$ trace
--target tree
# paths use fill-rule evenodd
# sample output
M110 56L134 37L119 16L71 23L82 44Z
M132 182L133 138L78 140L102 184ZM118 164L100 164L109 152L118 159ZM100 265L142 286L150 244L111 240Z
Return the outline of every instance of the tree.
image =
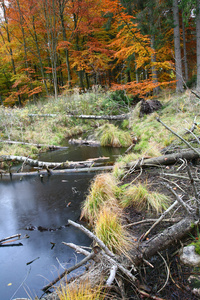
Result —
M177 81L176 86L176 91L179 92L183 92L183 83L182 64L181 54L180 39L180 32L179 19L179 15L178 0L173 0L173 12L174 30L174 42L175 60L176 78Z

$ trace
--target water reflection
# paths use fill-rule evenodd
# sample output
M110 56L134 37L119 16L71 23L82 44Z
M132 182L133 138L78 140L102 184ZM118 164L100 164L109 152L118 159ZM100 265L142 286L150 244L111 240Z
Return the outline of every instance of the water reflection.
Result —
M27 231L26 228L32 226L56 229L63 225L67 224L68 218L75 221L79 219L80 213L80 205L88 188L89 183L94 174L82 173L73 173L64 175L45 177L42 183L37 176L24 178L22 182L18 179L11 181L7 180L0 182L0 239L19 233L23 236L28 233L29 238L22 240L23 246L13 247L0 247L0 267L1 289L1 299L5 300L28 296L33 299L36 295L40 297L42 293L41 288L56 277L63 271L62 267L72 265L77 260L83 259L79 254L76 258L73 250L62 244L62 241L74 243L80 245L90 245L91 241L82 233L73 227L65 227L59 230L54 231ZM68 150L62 150L45 153L40 156L40 160L47 161L79 161L102 156L109 156L111 160L115 160L115 156L123 153L125 149L117 149L97 147L79 147L69 146ZM31 264L26 264L35 259L37 259ZM51 248L54 243L55 247Z
M12 299L12 297L27 297L27 293L24 288L28 289L33 299L35 295L41 296L41 287L57 276L62 269L59 262L63 265L68 264L73 264L76 258L73 250L69 249L61 243L62 241L69 242L73 242L77 244L89 245L90 241L86 236L77 230L71 227L67 227L54 231L28 231L25 229L31 225L55 229L66 224L68 219L77 220L80 214L80 205L91 179L93 175L83 174L70 174L62 176L54 176L44 178L43 184L36 176L22 181L1 182L0 197L0 203L1 207L0 214L0 239L20 232L23 236L28 233L31 238L22 240L23 246L19 247L0 247L1 254L0 259L1 295L1 299ZM26 264L38 257L31 265ZM52 242L55 246L52 250ZM71 202L70 206L66 205ZM81 259L80 255L77 259ZM24 284L21 283L25 280Z

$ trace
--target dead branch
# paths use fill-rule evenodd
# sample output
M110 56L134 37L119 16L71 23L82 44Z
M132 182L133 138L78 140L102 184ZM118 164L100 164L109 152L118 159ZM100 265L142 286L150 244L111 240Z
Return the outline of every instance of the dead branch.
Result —
M49 149L50 150L65 149L69 148L67 147L61 146L51 145L43 144L39 144L24 142L16 141L4 140L0 140L1 143L12 144L18 144L23 145L34 146L38 148L40 148L44 147Z
M115 278L117 271L118 267L115 265L114 264L110 270L110 274L109 277L106 282L106 286L111 286Z
M55 279L47 285L45 287L44 286L42 290L46 292L48 290L59 281L66 275L75 270L87 262L91 259L94 258L95 254L93 252L91 253L86 257L78 263L77 264L73 266L68 269L67 269Z
M194 212L194 210L187 204L182 200L182 197L177 194L168 184L164 183L161 183L166 186L176 198L176 199L183 208L188 215L193 214Z
M61 243L73 249L78 253L82 254L86 256L90 255L90 253L91 252L87 251L80 246L74 245L76 244L63 242Z
M122 120L130 118L128 114L116 115L101 115L103 116L95 115L79 115L69 114L64 116L71 118L88 119L105 120ZM27 116L32 117L56 117L59 115L57 114L30 114Z
M13 161L24 162L24 163L29 165L32 167L39 167L48 169L50 168L54 168L65 169L74 168L89 167L96 164L97 163L103 162L109 160L109 157L102 157L91 159L84 161L77 161L67 162L69 161L59 163L55 162L45 162L31 159L27 157L21 156L7 155L3 155L1 156L0 157L0 161Z
M158 118L155 119L159 122L167 129L177 137L183 142L191 149L197 154L199 155L197 156L200 156L200 152L196 149L191 146L190 143L189 143L183 138L175 132L164 123Z
M100 248L104 250L107 255L111 257L115 257L115 256L107 247L103 242L90 231L84 227L84 226L70 220L68 220L68 223L75 227L76 228L77 228L83 232L89 237L95 241L99 246Z
M142 240L144 240L147 236L157 224L159 224L170 211L178 204L178 203L177 199L168 209L164 211L164 212L156 221L150 228L142 237Z
M155 222L158 220L156 219L146 219L142 220L132 223L125 225L122 226L126 228L127 227L129 227L136 226L141 224ZM180 218L171 218L169 219L165 219L163 220L162 218L161 222L174 223L176 223L182 219Z
M2 239L0 241L1 244L3 242L17 237L19 240L21 236L21 234L16 234Z
M66 174L75 173L79 173L83 172L85 173L96 172L109 171L113 169L113 166L103 166L101 167L77 168L70 169L54 170L51 169L50 173L51 173L51 175L59 175ZM12 174L12 178L16 177L20 177L21 180L24 176L41 176L39 175L46 176L44 175L48 176L50 175L49 173L46 169L44 169L40 170L31 172L11 173ZM1 178L10 178L10 173L1 173Z

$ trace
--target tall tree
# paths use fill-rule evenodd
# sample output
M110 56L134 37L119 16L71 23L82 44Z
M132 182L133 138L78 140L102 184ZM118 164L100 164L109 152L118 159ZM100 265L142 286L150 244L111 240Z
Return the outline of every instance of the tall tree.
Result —
M174 44L175 60L176 78L177 82L176 83L176 91L179 92L183 92L183 83L182 64L181 53L180 38L180 34L179 17L179 13L178 0L173 0L173 11L174 29Z

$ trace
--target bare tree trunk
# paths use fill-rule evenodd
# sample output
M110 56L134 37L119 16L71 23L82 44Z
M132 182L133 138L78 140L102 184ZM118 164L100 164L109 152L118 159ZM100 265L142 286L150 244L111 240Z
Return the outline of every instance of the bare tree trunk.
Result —
M173 0L173 11L174 29L174 41L175 59L176 77L177 82L176 83L176 92L183 92L183 85L182 66L181 55L180 38L180 34L179 17L178 0Z
M196 18L196 36L197 50L196 48L197 54L197 89L199 93L200 91L200 0L197 0L196 3L196 15L197 13Z
M59 5L59 13L61 22L63 38L64 41L67 41L66 31L65 27L64 16L64 7L65 9L66 0L57 0ZM67 67L68 81L69 88L71 88L72 87L71 82L71 73L69 61L69 52L67 48L65 50L66 63Z
M182 16L182 30L183 44L184 60L184 68L185 80L187 83L188 79L188 66L187 53L186 42L185 27L183 18L183 14Z

